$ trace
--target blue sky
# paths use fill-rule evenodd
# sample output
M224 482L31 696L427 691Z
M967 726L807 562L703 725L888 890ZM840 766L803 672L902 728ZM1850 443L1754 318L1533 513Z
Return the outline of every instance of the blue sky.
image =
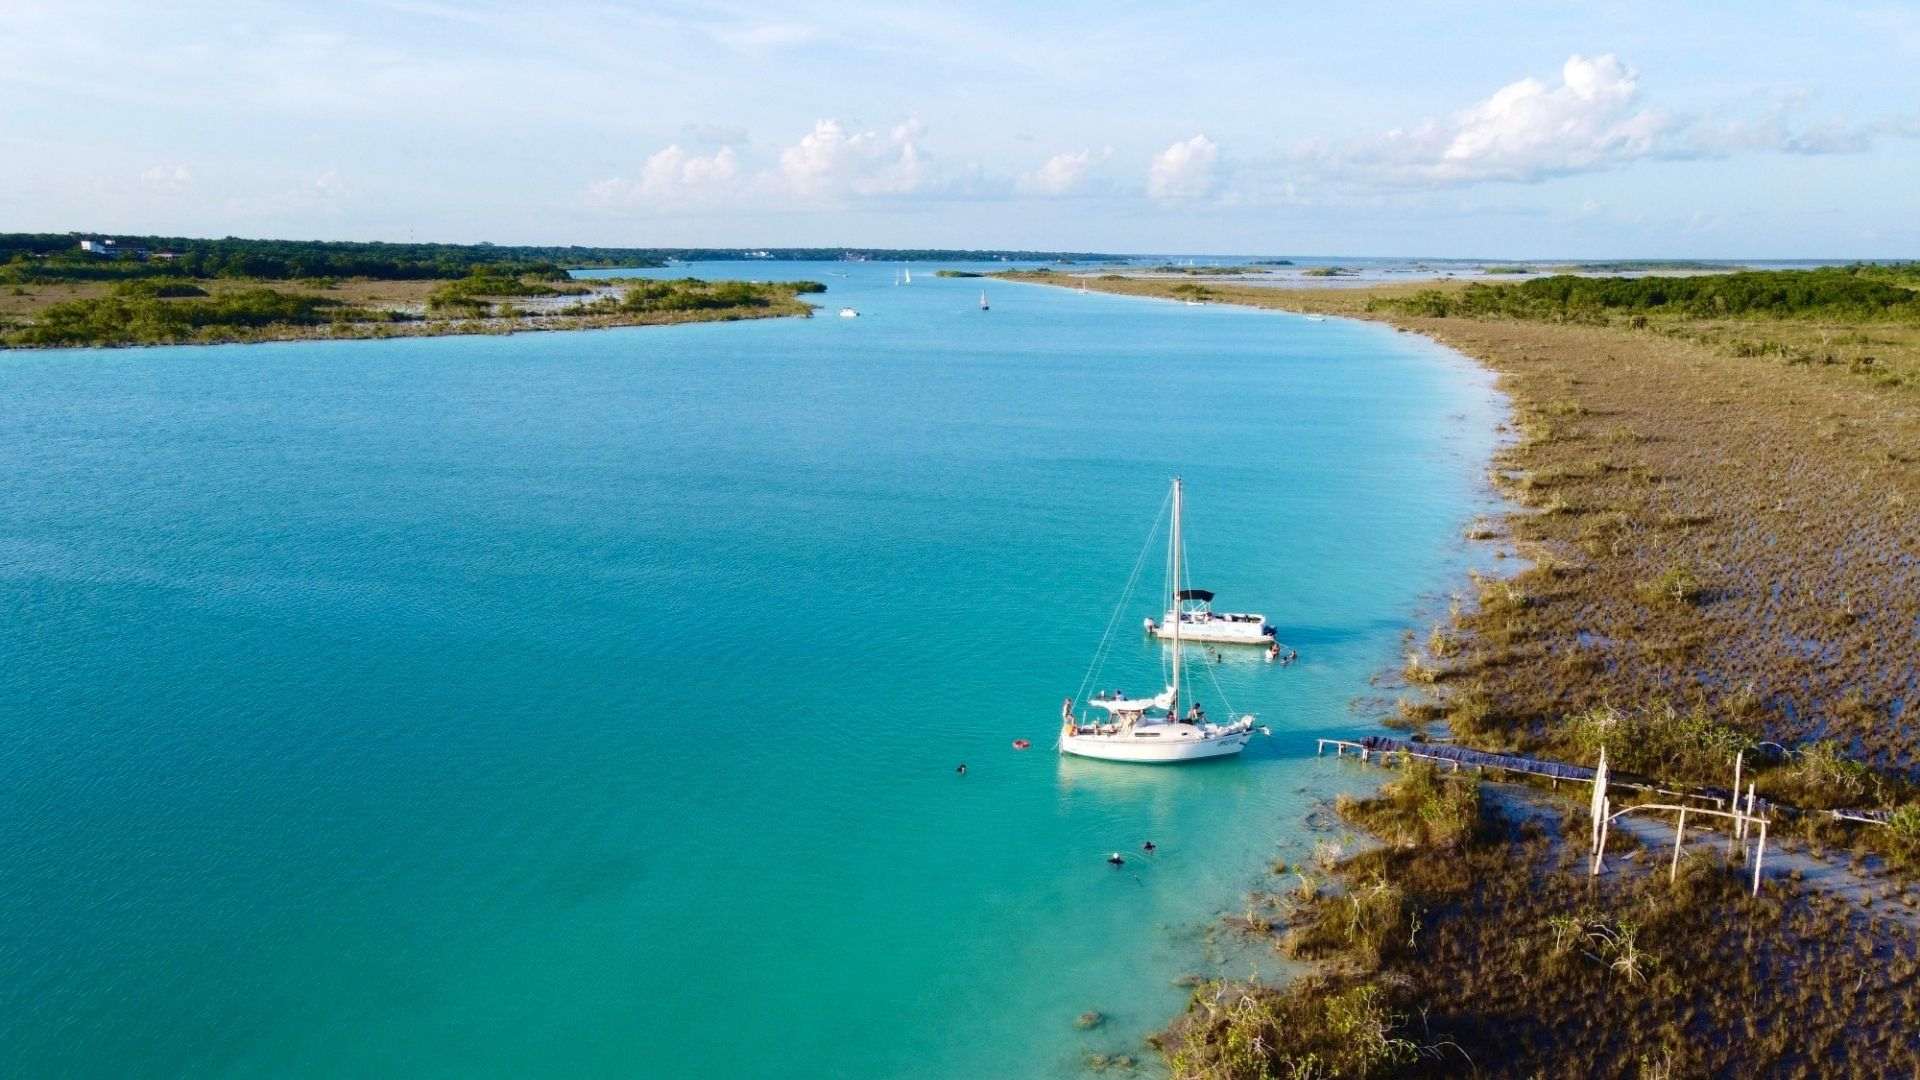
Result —
M363 239L685 245L993 246L1179 252L1536 257L1920 257L1920 4L1039 4L781 3L466 3L372 0L304 4L3 2L0 15L0 228Z

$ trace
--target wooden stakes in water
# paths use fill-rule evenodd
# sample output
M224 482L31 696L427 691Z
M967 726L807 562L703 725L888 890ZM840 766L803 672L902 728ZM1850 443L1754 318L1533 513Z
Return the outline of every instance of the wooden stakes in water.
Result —
M1612 820L1638 810L1676 812L1677 818L1669 874L1670 883L1677 882L1678 866L1684 845L1688 814L1700 814L1729 819L1729 860L1744 852L1744 840L1753 825L1758 824L1760 831L1754 854L1752 894L1758 896L1769 820L1755 815L1755 785L1749 781L1743 807L1739 785L1743 768L1742 755L1737 755L1734 763L1735 785L1732 791L1731 809L1711 809L1671 804L1643 804L1614 811L1606 789L1608 770L1604 747L1595 774L1590 810L1592 847L1589 874L1596 877L1604 867L1604 854Z

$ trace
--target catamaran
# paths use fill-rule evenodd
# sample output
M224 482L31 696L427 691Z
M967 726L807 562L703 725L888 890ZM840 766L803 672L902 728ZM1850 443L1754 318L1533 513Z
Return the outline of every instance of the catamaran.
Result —
M1059 749L1062 754L1136 763L1173 763L1234 755L1242 751L1256 729L1253 714L1241 714L1223 724L1210 722L1196 698L1181 715L1183 659L1182 621L1174 618L1171 622L1170 678L1164 690L1149 697L1130 697L1119 691L1101 691L1086 702L1088 709L1076 717L1073 697L1063 701ZM1172 482L1167 588L1170 609L1179 609L1183 567L1181 527L1183 488L1177 477ZM1111 619L1081 692L1097 677L1114 624Z

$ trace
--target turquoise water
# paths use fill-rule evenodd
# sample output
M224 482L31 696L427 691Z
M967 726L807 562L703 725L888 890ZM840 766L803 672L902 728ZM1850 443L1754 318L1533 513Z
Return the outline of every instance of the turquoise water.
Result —
M1376 326L992 284L917 276L899 289L886 265L732 264L698 270L817 278L864 317L513 336L0 355L0 1022L0 1073L14 1075L1078 1076L1086 1051L1130 1050L1181 1006L1183 972L1272 970L1272 959L1226 951L1205 932L1283 854L1299 855L1309 808L1354 777L1312 757L1312 737L1367 726L1363 697L1424 602L1456 582L1499 407L1484 375L1438 346ZM1274 728L1239 760L1164 770L1060 759L1050 750L1061 697L1075 690L1173 472L1187 478L1193 573L1229 607L1264 610L1303 659L1287 669L1231 658L1215 668L1226 695ZM1103 685L1149 686L1159 655L1137 632L1145 599L1128 609ZM1115 871L1101 857L1150 839L1162 850ZM1111 1017L1091 1033L1072 1025L1089 1008Z

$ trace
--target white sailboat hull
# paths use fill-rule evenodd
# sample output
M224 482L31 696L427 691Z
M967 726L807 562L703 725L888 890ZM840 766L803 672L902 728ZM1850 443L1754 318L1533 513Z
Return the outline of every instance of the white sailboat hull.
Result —
M1060 753L1113 761L1141 763L1175 763L1238 755L1252 736L1251 728L1238 725L1212 731L1182 723L1178 724L1140 726L1108 734L1063 734L1060 743Z

